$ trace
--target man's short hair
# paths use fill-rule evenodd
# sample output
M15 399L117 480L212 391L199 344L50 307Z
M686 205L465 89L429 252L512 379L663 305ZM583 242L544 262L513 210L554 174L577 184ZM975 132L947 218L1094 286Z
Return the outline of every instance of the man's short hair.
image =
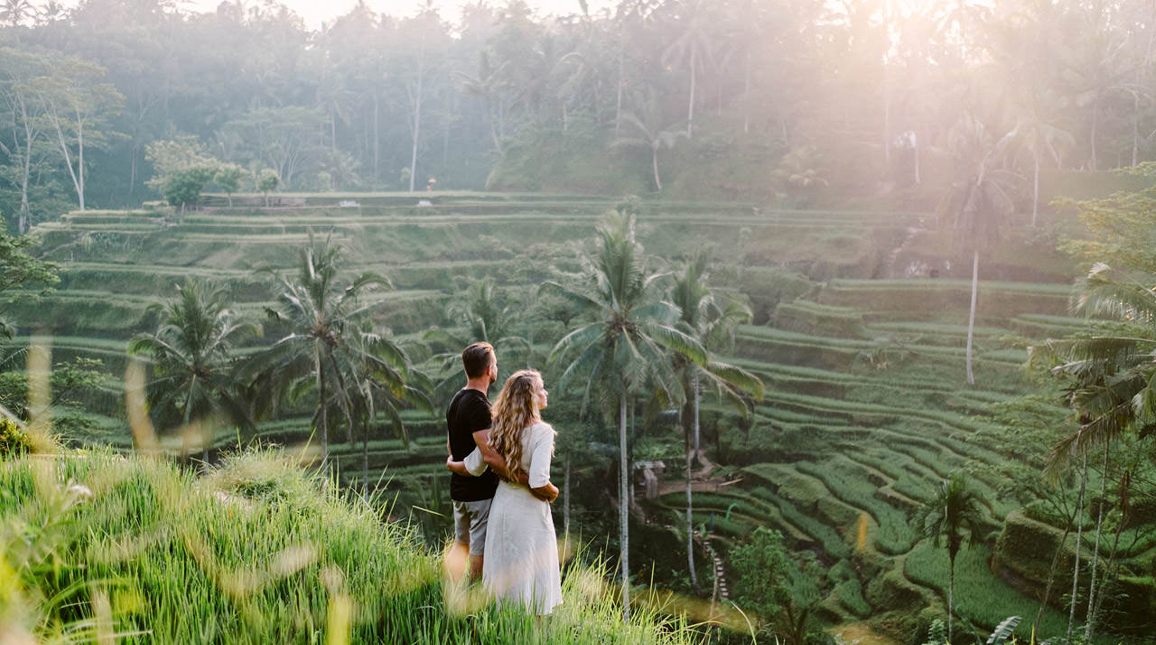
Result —
M462 352L462 358L463 364L467 377L471 379L483 376L495 360L494 350L491 344L484 342L478 342L470 345Z

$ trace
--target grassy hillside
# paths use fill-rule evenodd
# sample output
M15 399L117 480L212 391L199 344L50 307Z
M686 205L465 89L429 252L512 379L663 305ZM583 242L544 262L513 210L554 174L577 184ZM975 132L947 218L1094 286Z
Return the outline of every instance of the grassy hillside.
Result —
M946 598L945 554L916 539L906 520L946 475L965 469L986 501L986 535L960 566L957 612L983 630L1016 613L1033 616L1042 584L1039 567L998 537L1024 503L1001 472L1021 459L1001 441L992 408L1042 390L1022 372L1029 342L1082 328L1084 322L1068 317L1068 283L1077 270L1044 239L1027 244L1017 231L982 264L977 329L976 388L965 387L963 363L971 268L923 213L775 210L759 203L629 202L639 212L638 235L656 267L673 267L704 245L715 248L710 284L751 304L755 320L739 330L725 358L761 376L769 392L749 422L706 400L703 443L716 470L700 484L693 521L726 562L726 552L759 525L777 527L796 551L812 551L829 569L819 615L831 624L873 621L876 627L912 643L933 617L942 616ZM621 200L561 195L434 193L423 207L411 195L283 195L281 207L261 208L259 198L234 198L237 208L213 207L179 217L162 211L73 213L41 228L47 256L66 265L59 293L8 310L29 332L55 332L55 361L80 356L101 358L113 373L100 406L107 418L73 439L130 447L131 435L117 424L124 342L155 324L148 306L172 295L175 283L190 275L222 284L255 321L274 296L269 280L255 268L288 269L308 231L331 232L350 251L352 268L380 271L395 284L375 317L403 340L416 341L425 329L458 326L445 307L473 281L491 275L519 313L516 330L536 343L533 352L516 360L543 366L549 345L567 326L545 304L531 299L537 283L579 271L600 214ZM407 411L411 443L395 439L382 419L368 447L369 481L400 497L395 516L410 517L432 543L446 535L443 431L437 419ZM682 439L675 429L657 426L635 430L634 458L663 459L669 486L636 517L632 554L636 575L676 589L688 589L680 509L684 509ZM616 531L607 494L614 431L595 416L579 424L573 393L553 397L550 422L581 435L573 489L575 523L613 546ZM288 417L259 423L259 439L294 446L310 437L306 404ZM361 483L361 445L338 437L331 448L342 484ZM1047 635L1059 635L1065 622L1056 597L1043 622ZM1156 552L1141 539L1124 566L1143 568ZM217 450L237 445L232 431L218 433ZM1119 627L1144 628L1144 614L1118 620ZM1154 597L1152 585L1141 582L1132 588L1132 597Z
M472 642L593 644L606 642L675 645L696 642L694 633L643 608L624 624L599 571L581 563L568 570L563 603L552 619L539 625L518 610L488 606L478 594L466 594L443 580L439 554L425 549L406 522L382 522L381 510L318 480L280 454L267 452L232 455L206 476L197 478L164 462L98 450L6 459L0 463L0 616L0 641L23 642L22 633L44 642L214 643L463 643Z

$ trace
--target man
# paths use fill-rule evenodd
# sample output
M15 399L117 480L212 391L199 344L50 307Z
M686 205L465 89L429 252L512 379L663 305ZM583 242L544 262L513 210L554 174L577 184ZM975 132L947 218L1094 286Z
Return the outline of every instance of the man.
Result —
M476 477L455 473L451 475L450 490L454 513L455 548L460 554L469 553L469 579L478 579L482 570L487 521L491 502L499 482L493 468L504 468L505 462L489 447L488 436L491 421L488 389L498 378L497 360L493 348L489 343L479 342L466 347L461 356L468 383L453 398L446 412L448 434L447 447L450 454L447 462L462 461L478 447L490 469Z

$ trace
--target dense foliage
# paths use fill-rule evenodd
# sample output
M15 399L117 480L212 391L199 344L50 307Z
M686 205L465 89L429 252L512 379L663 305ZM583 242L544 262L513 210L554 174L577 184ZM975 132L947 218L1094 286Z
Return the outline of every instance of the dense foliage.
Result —
M824 195L904 194L919 205L933 204L958 173L955 140L961 126L982 128L992 141L1005 141L1008 155L998 165L1027 177L1014 196L1035 218L1041 175L1055 168L1095 170L1135 164L1150 157L1156 109L1152 99L1151 8L1140 2L1085 2L913 3L861 0L827 5L806 0L623 0L604 10L539 17L523 1L467 3L459 15L442 15L431 5L408 17L376 13L364 2L321 25L308 25L283 5L224 2L212 13L196 13L162 1L87 0L69 9L58 3L13 2L0 28L0 209L14 230L55 216L63 205L124 205L157 195L175 204L195 205L200 188L271 190L277 185L295 191L498 187L617 193L667 190L683 196L776 196L792 206L813 203ZM167 142L192 140L213 163L167 168L153 151ZM240 166L245 176L213 174L216 163Z

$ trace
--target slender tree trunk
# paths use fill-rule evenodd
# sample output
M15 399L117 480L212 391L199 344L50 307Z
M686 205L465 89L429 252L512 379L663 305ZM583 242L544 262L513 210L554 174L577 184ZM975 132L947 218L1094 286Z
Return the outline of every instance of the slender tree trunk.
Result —
M374 183L380 180L380 141L379 124L380 108L379 104L380 100L378 90L374 87L373 94L373 107L374 111L373 118L373 165Z
M1033 207L1031 224L1034 228L1037 224L1039 196L1039 184L1040 166L1038 152L1033 155L1034 159L1034 174L1033 197Z
M1094 172L1098 170L1096 144L1097 140L1098 118L1098 99L1092 103L1092 122L1090 132L1091 156L1091 166L1090 170Z
M78 113L77 126L78 154L78 167L77 172L78 180L79 206L81 211L85 211L85 182L84 159L84 141L83 120Z
M620 471L619 512L620 528L620 563L622 583L622 597L624 618L628 621L630 615L629 592L628 536L629 526L629 487L627 445L627 408L626 395L620 395L619 415Z
M751 58L749 44L745 51L744 74L743 114L743 130L744 134L749 134L750 118L750 110L749 106L750 102L751 74L750 70L751 66L750 62Z
M1133 92L1133 130L1132 145L1131 166L1135 167L1138 163L1139 121L1139 96L1138 92Z
M1075 548L1072 589L1068 624L1065 640L1070 643L1075 619L1075 611L1077 600L1080 556L1082 544L1082 515L1086 485L1087 463L1087 455L1085 454L1083 460L1077 506L1075 514L1077 530Z
M490 98L486 98L486 104L487 116L489 117L489 121L491 136L496 151L500 153L501 151L501 147L499 138L496 127L496 118L494 116Z
M324 373L324 364L321 350L318 346L315 350L315 357L317 372L316 376L318 391L318 402L319 408L318 417L322 448L322 473L327 476L329 471L328 451L327 403Z
M952 642L953 628L953 613L954 571L955 556L953 554L950 559L949 576L948 612L948 643Z
M688 106L688 112L687 135L688 139L693 139L693 123L696 82L697 54L697 48L692 45L691 50L691 58L690 62L691 78Z
M569 538L571 513L570 498L570 484L571 466L570 451L567 449L564 459L563 498L563 515L564 535L567 542Z
M977 247L973 252L973 268L971 298L969 318L966 351L966 372L968 385L974 386L975 382L973 372L972 364L973 346L974 326L977 304L978 277L979 251Z
M662 186L659 174L658 165L658 152L657 148L652 147L652 167L657 190L658 192L662 192Z
M368 500L368 476L369 470L368 449L369 437L370 433L371 419L367 416L364 426L362 460L363 464L362 487L362 498Z
M917 132L913 131L914 168L914 181L916 185L921 184L921 164L919 138Z
M136 144L131 145L129 150L130 160L130 178L128 194L131 198L135 191L135 187L137 171L137 158L138 148Z
M1104 589L1109 576L1115 574L1116 570L1116 558L1121 534L1126 524L1126 517L1122 516L1117 525L1112 549L1109 555L1106 567L1105 577L1101 584L1101 591L1097 597L1095 607L1092 613L1088 618L1089 626L1086 642L1090 642L1095 632L1095 622L1100 613L1105 596ZM1127 494L1126 491L1121 494Z
M693 471L693 459L697 458L699 438L698 382L697 371L692 378L692 388L694 392L694 397L692 406L693 422L693 437L687 437L688 448L687 453L686 477L687 513L687 543L688 563L692 588L695 594L700 594L700 590L694 560L694 545L692 477Z
M421 110L422 102L423 79L424 73L419 69L416 95L415 100L414 125L413 132L412 150L410 170L410 179L409 192L414 192L416 176L416 161L420 131Z
M185 410L183 415L182 434L182 460L187 466L191 450L191 438L189 432L189 426L191 415L192 402L196 384L196 376L194 373L186 400Z
M1105 441L1103 468L1101 475L1101 488L1098 503L1098 512L1092 562L1090 576L1088 606L1086 618L1085 642L1089 642L1094 628L1093 624L1097 571L1100 541L1102 529L1105 502L1106 486L1108 472L1110 445L1110 441ZM1101 581L1101 592L1102 594L1103 581Z
M621 117L623 98L624 78L625 74L624 67L624 55L625 50L620 37L620 47L618 63L618 77L615 120L615 137L619 137L620 131Z
M885 160L889 163L891 159L891 105L890 82L890 68L884 60L883 65L884 78L883 81L884 122L883 126L884 132L883 132ZM883 17L883 24L886 25L890 24L890 19L889 2L884 0ZM890 48L890 39L887 35L887 47ZM888 176L890 177L890 167L888 167ZM886 29L883 34L887 34Z

